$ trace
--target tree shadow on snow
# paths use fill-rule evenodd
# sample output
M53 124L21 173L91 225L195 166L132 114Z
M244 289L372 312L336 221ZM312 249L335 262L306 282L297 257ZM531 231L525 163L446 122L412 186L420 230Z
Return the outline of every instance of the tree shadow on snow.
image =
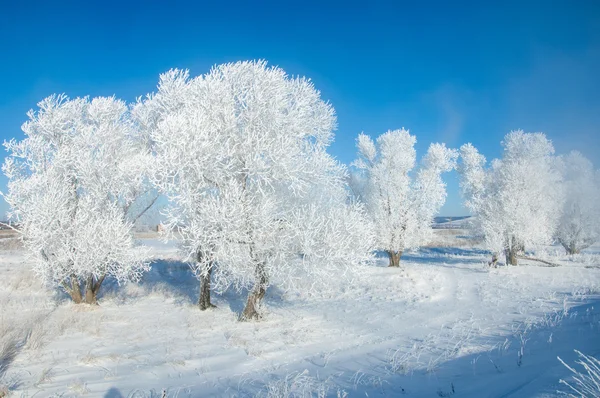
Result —
M439 265L447 267L453 267L466 264L468 268L472 269L472 265L480 265L486 262L488 257L491 258L490 253L485 250L474 248L470 249L449 247L435 247L431 248L423 248L418 250L405 252L401 257L400 262L401 266L404 261L417 264L434 265ZM379 261L380 266L387 266L387 262L388 256L386 252L379 251L375 253L376 257Z
M175 260L157 259L151 263L151 269L143 275L141 279L135 283L144 288L144 292L162 292L174 297L179 297L181 303L198 304L200 283L187 263ZM211 301L218 307L229 307L231 311L239 315L243 312L249 291L245 288L240 292L230 289L221 293L211 291ZM128 300L134 298L139 294L132 295L125 290L125 285L119 285L115 279L107 277L99 293L98 298L100 302L107 298L116 298L120 300ZM281 304L283 293L275 286L270 286L267 290L264 300L270 306L277 306ZM58 294L60 299L67 301L71 299L62 289Z
M239 293L230 289L220 294L211 291L211 299L215 305L229 306L230 310L238 315L238 317L241 316L246 303L246 299L248 295L248 290L244 289ZM265 297L266 299L268 295L268 288Z
M560 379L570 379L571 373L557 360L557 356L572 366L576 358L575 349L596 357L600 354L600 341L597 337L600 330L600 298L596 296L586 303L573 307L566 313L559 311L548 316L533 326L522 323L513 324L512 329L490 336L482 337L468 343L474 347L481 343L495 348L445 360L439 360L439 353L422 353L415 370L406 368L399 373L391 373L389 363L385 363L385 370L373 371L371 377L362 377L362 383L346 384L345 388L352 387L350 395L365 396L395 396L399 395L416 396L428 396L451 397L455 396L468 397L496 396L501 397L521 397L548 394L554 396L558 390L566 391L559 383ZM455 342L441 340L440 344L448 345L452 349Z
M159 259L151 263L151 270L143 275L139 283L143 286L147 287L153 290L156 289L158 290L166 288L177 295L181 296L192 302L197 302L199 293L199 281L194 275L188 263L180 261Z
M570 371L558 361L557 356L572 366L576 358L575 349L596 357L600 354L600 341L597 337L600 330L600 297L595 297L586 303L571 308L566 314L561 311L550 314L534 325L518 322L492 335L486 334L465 342L465 348L482 347L493 347L464 355L455 349L461 346L460 337L450 333L429 342L426 347L419 348L420 341L406 343L396 352L398 368L396 372L392 369L391 352L377 352L360 354L339 352L332 356L323 366L309 361L301 361L284 367L275 374L260 375L260 382L246 374L244 378L246 385L238 383L239 396L253 395L266 389L266 382L275 381L281 383L286 376L302 373L330 386L325 396L336 397L338 389L344 389L351 396L386 397L390 396L477 397L516 397L548 394L554 396L558 390L565 391L558 380L571 378Z
M180 297L185 301L194 304L198 302L199 294L199 282L186 262L164 259L157 259L151 263L151 269L143 275L138 284L150 291L165 291ZM476 269L471 265L481 265L489 255L487 251L475 248L471 249L446 247L438 248L424 248L416 251L404 253L401 258L401 266L403 261L418 264L433 265L454 268L462 264L471 270L485 272L484 268ZM245 306L248 292L245 288L241 293L231 289L221 293L211 292L212 299L217 306L229 306L232 312L240 314ZM98 297L100 301L106 297L119 297L123 299L127 299L122 287L112 278L106 278ZM270 286L264 299L270 306L285 307L286 303L283 292L275 286ZM387 252L379 251L374 254L378 260L378 266L387 267ZM60 289L58 293L59 300L70 300L69 296Z
M187 302L194 304L198 303L200 287L200 283L190 268L188 263L174 260L165 260L162 259L154 261L151 265L151 270L143 275L142 279L138 283L151 291L156 290L160 291L165 290L183 298ZM241 314L244 308L248 291L244 290L240 293L230 289L222 293L211 291L211 301L218 307L224 307L228 306L233 313Z
M229 306L230 310L235 313L240 317L245 307L250 290L248 289L242 289L240 292L230 289L222 293L211 292L211 299L216 306ZM267 289L264 297L262 303L271 308L279 308L287 306L294 306L296 303L284 299L284 292L276 286L269 286Z
M165 291L191 302L197 302L199 293L199 282L193 274L188 264L180 261L159 259L152 262L150 271L146 272L138 282L127 282L137 284L149 291ZM116 297L122 300L126 300L128 295L124 290L126 285L120 284L113 277L107 277L102 285L98 295L99 302L108 297ZM71 301L70 296L62 289L57 289L58 301Z
M430 253L439 255L450 256L487 256L490 252L487 250L476 248L468 248L446 247L431 247L418 250L423 253Z
M120 391L117 388L113 387L112 387L105 393L104 398L124 398L124 397Z
M142 277L138 282L134 282L143 287L145 290L150 292L155 291L169 293L174 296L180 296L184 301L197 302L199 291L199 282L193 274L188 264L180 261L159 259L151 262L151 268L148 272L144 273ZM119 285L115 279L107 277L100 291L98 298L102 301L102 298L114 296L123 299L127 299L128 295L124 290L125 285Z

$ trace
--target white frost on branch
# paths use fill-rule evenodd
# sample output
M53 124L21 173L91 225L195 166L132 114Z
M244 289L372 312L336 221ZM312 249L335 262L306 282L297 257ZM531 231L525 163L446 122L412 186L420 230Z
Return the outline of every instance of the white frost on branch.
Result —
M575 254L590 246L600 239L600 171L594 170L593 164L580 153L574 151L563 158L561 163L564 180L564 186L565 200L556 235L557 239L563 246L569 254Z
M504 150L502 159L495 159L489 168L485 167L485 158L470 144L466 144L461 147L461 163L458 169L461 176L461 187L466 206L476 217L477 226L484 237L488 248L497 253L503 251L507 252L507 259L527 246L539 244L551 243L562 206L562 195L561 176L557 166L552 143L541 133L525 133L519 130L507 134L502 143Z
M114 98L79 98L71 100L63 95L47 97L38 104L40 110L28 112L29 120L22 127L26 137L20 143L14 140L4 143L9 153L2 169L9 179L8 192L4 197L11 206L10 217L20 225L25 247L34 264L34 270L46 282L52 285L72 286L90 278L101 282L105 276L115 277L119 282L138 277L149 267L143 250L134 248L132 232L133 222L139 217L140 207L136 204L148 194L147 170L151 157L130 121L126 104Z
M396 265L391 254L400 255L405 250L419 247L428 242L432 235L431 226L434 217L444 203L446 196L445 184L440 175L453 169L458 155L456 150L446 148L444 144L432 144L418 169L414 171L416 160L416 152L414 148L416 137L409 134L408 130L402 129L388 132L379 136L375 143L368 135L360 134L357 139L358 157L354 164L358 172L353 175L352 183L355 193L364 202L373 221L377 232L376 247L390 253L391 265Z
M155 183L171 200L166 213L168 229L182 237L182 248L198 277L212 272L214 288L220 291L232 286L238 289L252 286L265 288L274 282L287 289L298 285L298 274L308 275L316 285L341 277L354 267L368 259L372 241L371 232L360 204L347 204L346 169L325 152L333 137L335 119L333 107L320 99L320 95L308 78L290 78L281 68L267 66L264 61L232 63L216 66L208 74L190 79L187 72L171 71L161 76L157 93L140 102L134 112L140 118L151 118L139 123L147 127L157 155Z

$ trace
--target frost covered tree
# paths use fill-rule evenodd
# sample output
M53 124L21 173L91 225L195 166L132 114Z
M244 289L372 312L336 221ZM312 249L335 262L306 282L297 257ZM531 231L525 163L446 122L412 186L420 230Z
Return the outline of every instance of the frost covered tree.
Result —
M201 95L203 76L191 80L188 71L173 69L160 76L157 92L148 95L132 108L132 113L136 122L147 137L154 151L156 161L153 168L153 182L160 192L169 197L169 205L165 210L166 219L165 224L167 236L179 238L180 248L200 282L199 306L202 311L215 306L211 303L210 292L211 275L217 260L230 245L218 246L228 232L235 232L235 211L223 197L228 192L221 192L220 188L226 181L223 174L226 170L219 167L218 141L211 142L204 125L193 121L191 113L192 99L201 100L203 104L208 99L195 96ZM223 228L232 225L231 229Z
M79 98L71 100L63 95L47 97L38 104L40 110L28 112L29 120L21 127L26 137L21 141L12 140L4 144L9 152L2 169L8 178L8 193L3 196L11 206L10 217L20 225L25 248L34 265L34 270L47 284L63 287L75 303L96 303L98 293L106 277L115 277L119 282L137 278L150 267L142 248L135 248L132 230L134 223L153 203L146 174L151 160L146 146L129 118L126 104L114 98Z
M574 151L563 158L561 163L564 181L564 190L565 198L564 205L556 234L557 239L569 254L575 254L588 247L600 239L600 172L595 170L592 163L579 152Z
M434 217L444 203L446 196L445 184L441 178L441 174L454 168L458 154L456 150L446 148L444 144L431 144L418 170L414 170L416 161L415 136L410 135L408 130L402 129L388 132L379 136L375 143L368 135L360 134L357 139L358 159L354 164L358 171L353 177L353 185L355 192L365 204L374 223L376 234L376 245L378 249L384 250L388 253L391 267L399 267L402 251L424 245L430 238L432 233L431 226Z
M208 74L190 79L186 71L171 71L161 76L157 93L140 102L135 111L149 128L157 157L156 184L169 197L171 205L166 213L169 231L177 230L182 239L182 249L201 282L200 309L210 307L210 288L220 291L230 287L251 289L242 319L257 318L259 305L269 285L274 283L287 288L297 287L309 278L308 287L340 278L355 266L368 259L372 241L361 204L347 203L346 169L325 152L332 139L335 120L333 108L322 100L310 81L304 78L289 78L281 68L267 66L264 61L232 63L216 66Z
M476 218L477 226L484 237L487 247L494 253L494 260L499 252L505 252L506 264L517 265L517 257L529 245L551 243L556 228L562 206L561 176L557 166L553 145L543 133L525 133L520 130L507 134L502 143L504 150L502 159L492 160L490 168L485 167L486 160L472 144L465 144L460 148L461 162L458 169L461 176L461 187L466 206Z

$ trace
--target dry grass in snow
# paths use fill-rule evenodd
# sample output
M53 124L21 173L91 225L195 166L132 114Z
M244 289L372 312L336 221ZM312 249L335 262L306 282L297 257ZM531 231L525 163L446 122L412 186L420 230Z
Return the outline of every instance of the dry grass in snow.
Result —
M388 269L384 258L351 287L340 287L315 297L271 288L267 295L263 319L258 322L237 322L246 295L230 292L214 297L218 308L201 313L196 306L198 284L185 264L178 261L175 246L149 240L157 258L152 271L139 283L120 287L108 284L98 306L72 305L61 293L51 292L38 284L18 250L0 252L0 390L15 396L163 397L228 396L306 397L311 396L427 396L541 396L561 390L560 378L567 380L570 372L555 359L558 354L567 362L574 359L573 349L599 353L600 316L597 301L600 285L598 257L593 250L577 257L558 257L563 267L541 267L525 262L523 266L487 269L488 254L474 247L431 247L403 256L403 269Z

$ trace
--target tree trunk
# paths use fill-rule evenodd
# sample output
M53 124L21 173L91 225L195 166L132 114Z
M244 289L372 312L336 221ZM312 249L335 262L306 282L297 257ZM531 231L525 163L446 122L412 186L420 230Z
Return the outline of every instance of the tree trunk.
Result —
M98 279L96 281L93 275L89 276L86 281L85 292L85 304L92 304L97 305L97 296L101 286L106 276L105 274Z
M518 257L517 257L519 253L524 253L525 248L523 243L518 241L515 237L516 236L512 236L508 238L507 237L505 250L506 264L515 266L518 265Z
M96 304L96 298L93 291L93 287L94 283L92 274L87 278L85 288L85 303L88 304Z
M260 318L258 311L259 306L266 292L266 288L268 281L265 268L265 263L259 262L256 267L256 281L253 290L249 293L246 305L241 316L241 320L243 321Z
M518 265L517 254L517 247L513 246L505 249L506 263L508 265L512 265L514 266Z
M387 251L389 258L389 267L399 267L400 265L400 258L402 254L402 251L397 251L389 250Z
M70 279L71 279L71 285L70 289L66 289L68 293L71 297L74 303L78 304L82 303L83 299L81 291L81 287L78 278L73 275L72 275Z
M580 253L580 249L577 246L575 242L571 242L568 244L563 243L561 242L566 251L567 255L579 254Z
M211 303L210 298L210 286L211 282L212 264L206 276L201 275L200 280L200 294L198 303L200 310L204 311L210 308L216 308L216 306Z
M569 247L566 252L567 252L568 256L569 255L579 254L580 252L577 248L573 247Z

